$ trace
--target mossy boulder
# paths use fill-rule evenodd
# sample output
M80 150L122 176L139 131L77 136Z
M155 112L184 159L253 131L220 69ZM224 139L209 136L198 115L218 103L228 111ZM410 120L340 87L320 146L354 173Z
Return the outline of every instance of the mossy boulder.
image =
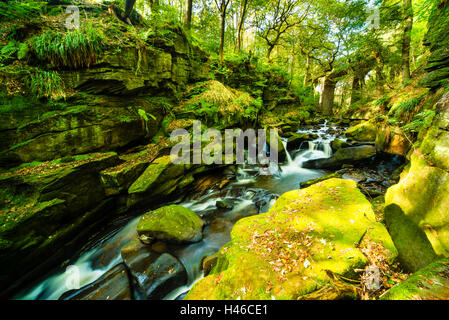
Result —
M388 189L385 198L385 217L387 226L399 252L399 258L405 268L411 271L415 271L437 259L439 255L449 256L449 208L446 200L449 189L449 173L437 167L430 165L423 156L416 152L412 155L410 165L402 172L400 182Z
M42 263L52 263L64 254L63 248L69 248L83 239L89 231L107 218L113 218L115 212L114 199L107 198L99 178L99 172L108 167L117 165L120 161L116 153L94 154L76 157L71 161L56 160L44 163L31 164L11 171L0 174L0 246L0 280L0 288L28 273L33 273L36 265Z
M303 182L300 183L300 188L306 188L323 181L335 178L342 178L342 175L338 173L333 173L319 178L310 180Z
M288 192L281 196L269 212L240 220L234 227L231 234L231 242L223 247L219 252L217 264L209 275L195 284L185 299L190 300L213 299L296 299L313 292L330 282L327 270L352 279L358 278L354 270L368 265L368 259L360 249L362 241L368 239L382 245L385 249L387 260L391 261L396 257L397 252L387 231L382 224L375 222L375 217L370 203L359 191L354 181L338 179L330 179L305 189Z
M303 142L315 140L319 136L313 133L294 133L288 138L287 149L289 150L293 150L297 149L301 146Z
M303 165L304 168L319 169L337 169L341 168L344 164L352 164L357 163L361 161L370 159L377 154L375 146L370 145L362 145L362 146L343 148L340 149L334 154L329 158L317 159L305 161Z
M156 210L145 213L140 219L137 228L137 232L141 240L146 243L151 242L155 240L159 240L172 243L188 243L197 242L202 239L202 230L204 223L194 211L178 205L170 205Z
M445 258L432 263L421 269L404 281L389 290L380 297L381 300L449 300L449 259Z
M416 271L442 256L449 257L449 205L447 199L449 191L449 157L448 153L449 143L449 136L447 131L449 127L449 94L436 105L436 116L420 147L411 156L410 163L401 174L399 183L389 188L385 197L385 218L390 232L399 252L399 257L403 265L411 271Z
M157 182L165 182L169 179L172 179L177 177L184 173L184 165L175 165L171 163L170 156L165 156L155 160L153 163L151 163L138 179L129 187L128 192L129 194L138 193L143 193L148 191L156 186L161 185ZM162 176L164 172L164 176ZM166 179L159 179L164 178Z
M334 153L335 152L341 148L345 148L351 146L348 143L341 140L337 138L335 138L331 143L331 147Z
M348 128L345 134L346 137L357 141L375 141L377 133L377 128L376 124L371 121L365 121L361 123L352 127Z

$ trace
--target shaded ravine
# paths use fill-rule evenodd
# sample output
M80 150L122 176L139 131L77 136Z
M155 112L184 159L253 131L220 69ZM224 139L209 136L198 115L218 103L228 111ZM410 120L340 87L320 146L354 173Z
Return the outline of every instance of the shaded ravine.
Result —
M330 134L327 122L316 129L301 130L297 133L314 133L319 137L312 141L304 142L299 149L291 151L287 156L287 162L272 170L273 175L260 175L258 166L243 165L238 167L234 181L222 190L208 190L204 192L190 195L183 199L174 202L194 211L202 217L206 224L202 241L190 245L178 246L173 245L169 246L169 253L179 259L187 271L188 283L184 286L177 288L168 294L164 299L176 299L184 296L193 285L197 281L203 277L201 263L204 258L216 252L224 245L230 241L230 233L233 226L240 219L249 216L266 212L270 209L278 196L290 190L299 189L299 183L325 175L327 171L301 168L306 160L329 157L333 154L330 144L335 137L343 138L337 134ZM13 299L58 299L71 288L74 272L79 273L79 281L75 287L82 287L91 283L96 280L113 267L122 261L120 253L122 247L137 236L136 229L139 217L123 221L119 221L103 235L92 240L76 257L66 262L64 266L50 272L46 277L17 294ZM219 210L216 205L216 201L224 201L232 206L232 210ZM286 151L287 142L283 140Z

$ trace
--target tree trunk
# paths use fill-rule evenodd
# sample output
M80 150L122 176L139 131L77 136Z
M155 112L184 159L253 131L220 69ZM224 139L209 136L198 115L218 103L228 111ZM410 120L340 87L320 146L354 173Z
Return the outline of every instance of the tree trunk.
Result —
M351 105L358 101L360 97L360 80L358 76L356 75L355 74L352 83L351 98L350 105Z
M404 22L404 29L402 43L402 79L403 85L410 80L410 53L411 33L413 25L413 15L412 0L403 0Z
M192 12L193 0L186 0L186 10L185 21L185 25L186 29L190 30L191 26L192 18Z
M242 50L243 44L243 32L244 24L246 19L247 9L248 0L242 0L241 5L240 12L240 16L238 25L237 40L237 50L240 51Z
M306 59L305 74L303 82L303 87L306 87L307 85L309 73L310 67L310 54L307 54L306 57Z
M125 9L124 20L126 21L130 16L136 1L137 0L126 0L125 5Z
M225 28L226 14L222 12L221 17L221 23L220 38L220 42L219 53L220 61L223 62L224 58L224 46Z
M323 85L321 101L321 110L324 115L332 115L333 113L333 106L334 102L335 90L336 83L332 78L326 77L323 82L322 85Z

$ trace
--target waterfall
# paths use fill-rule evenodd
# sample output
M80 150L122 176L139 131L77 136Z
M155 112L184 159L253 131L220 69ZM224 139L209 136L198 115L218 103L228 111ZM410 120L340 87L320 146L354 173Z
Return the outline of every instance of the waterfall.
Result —
M289 152L287 147L288 145L288 139L286 138L281 138L282 143L286 154L287 162L289 164L291 164L293 161L291 156Z

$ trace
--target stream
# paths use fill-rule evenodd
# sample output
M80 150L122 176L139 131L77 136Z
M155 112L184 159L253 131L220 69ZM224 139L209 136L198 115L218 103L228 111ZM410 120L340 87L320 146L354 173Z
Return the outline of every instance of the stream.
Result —
M328 126L327 122L315 128L297 131L301 133L314 133L319 136L316 140L302 143L299 149L288 152L287 161L279 166L272 175L259 175L259 168L255 166L243 165L238 167L232 182L221 190L213 189L198 193L185 196L174 203L187 207L199 214L206 223L203 234L203 240L197 243L181 246L169 245L169 252L180 260L186 269L188 277L188 285L177 288L168 294L164 299L171 300L181 298L187 293L194 283L203 277L201 262L204 258L216 252L224 245L230 241L230 232L233 226L239 219L249 216L267 212L282 193L299 188L299 183L331 173L323 170L315 170L302 168L303 162L312 159L331 157L332 153L330 143L337 137L344 140L336 127ZM140 217L115 220L108 228L92 239L85 246L78 254L17 294L13 299L47 299L51 300L58 299L67 291L69 279L74 266L79 276L79 288L91 283L122 261L120 250L131 239L137 237L136 228ZM218 210L215 203L221 199L232 206L232 210ZM283 141L287 151L287 142Z

